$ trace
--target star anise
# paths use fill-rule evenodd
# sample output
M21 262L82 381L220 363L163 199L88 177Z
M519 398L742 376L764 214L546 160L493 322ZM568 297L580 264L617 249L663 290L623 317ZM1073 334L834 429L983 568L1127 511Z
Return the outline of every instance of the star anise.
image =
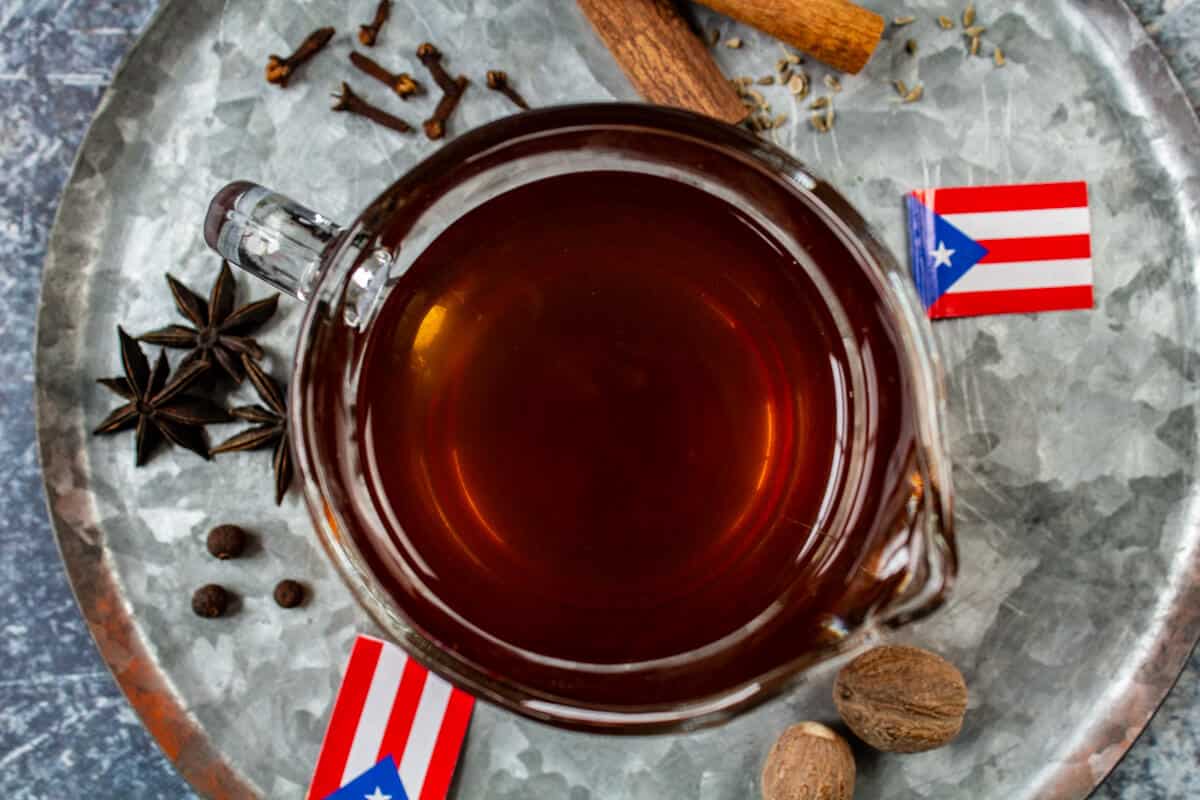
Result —
M254 359L262 359L262 348L248 335L274 315L277 306L279 294L235 309L236 282L227 262L223 262L220 273L212 288L208 302L170 275L166 276L177 308L195 327L172 325L143 334L139 338L146 342L172 348L191 349L180 366L203 360L217 364L239 385L244 377L240 356L247 353Z
M210 367L208 361L194 361L182 366L172 375L165 354L161 351L153 370L135 339L118 326L124 377L101 379L97 382L129 401L111 413L95 430L95 434L110 434L136 426L136 465L143 465L163 439L197 453L206 459L210 457L203 425L230 421L230 412L208 400L184 394L185 390Z
M242 406L231 409L231 416L254 424L254 426L236 434L212 449L213 454L228 452L255 450L274 445L273 466L275 481L275 503L280 504L291 482L293 473L286 405L283 393L279 385L245 352L242 356L242 365L256 392L266 407L259 405Z

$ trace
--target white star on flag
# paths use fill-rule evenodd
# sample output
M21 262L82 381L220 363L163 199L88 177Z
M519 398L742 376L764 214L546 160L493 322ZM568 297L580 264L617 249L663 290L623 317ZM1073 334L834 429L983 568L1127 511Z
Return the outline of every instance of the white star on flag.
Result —
M373 793L369 795L364 795L364 800L391 800L391 796L383 793L380 787L376 787Z
M939 240L937 248L930 253L934 258L934 267L951 266L951 259L956 251L952 249L947 248L943 242Z

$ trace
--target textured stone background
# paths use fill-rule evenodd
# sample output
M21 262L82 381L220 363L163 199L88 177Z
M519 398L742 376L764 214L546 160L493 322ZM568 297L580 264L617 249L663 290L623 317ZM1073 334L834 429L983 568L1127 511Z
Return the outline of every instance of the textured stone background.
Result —
M178 798L192 796L133 715L95 652L67 586L48 526L35 454L32 415L32 340L40 269L57 198L86 125L120 57L140 32L156 4L151 0L97 3L50 0L0 0L0 376L0 506L6 510L0 521L0 796L14 799L74 796L82 789L99 798ZM1200 796L1196 773L1200 760L1200 659L1195 658L1149 729L1096 797L1159 800ZM1133 5L1168 55L1195 103L1200 103L1200 0L1136 0Z

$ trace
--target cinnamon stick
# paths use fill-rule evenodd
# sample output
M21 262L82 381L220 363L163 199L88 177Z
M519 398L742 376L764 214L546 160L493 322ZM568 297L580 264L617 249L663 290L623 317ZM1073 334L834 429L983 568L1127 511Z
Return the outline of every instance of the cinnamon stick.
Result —
M881 38L885 25L884 18L847 0L698 0L703 4L714 10L757 28L778 38L836 69L848 73L858 73L867 63Z
M688 109L732 123L739 123L749 112L716 64L704 43L693 33L670 0L578 0L578 4L638 92L649 102Z

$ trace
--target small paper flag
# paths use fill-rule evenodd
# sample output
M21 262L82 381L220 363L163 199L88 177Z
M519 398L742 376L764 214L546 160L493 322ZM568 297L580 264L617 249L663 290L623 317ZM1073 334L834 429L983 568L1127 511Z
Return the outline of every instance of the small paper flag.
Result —
M922 189L906 195L913 277L930 318L1093 308L1093 274L1087 184L1077 182Z
M332 712L309 791L308 800L343 799L339 789L358 785L357 781L375 773L390 760L407 800L445 800L475 699L429 671L396 646L361 634L355 641ZM366 796L373 790L368 778ZM389 790L381 787L379 791L386 797Z

